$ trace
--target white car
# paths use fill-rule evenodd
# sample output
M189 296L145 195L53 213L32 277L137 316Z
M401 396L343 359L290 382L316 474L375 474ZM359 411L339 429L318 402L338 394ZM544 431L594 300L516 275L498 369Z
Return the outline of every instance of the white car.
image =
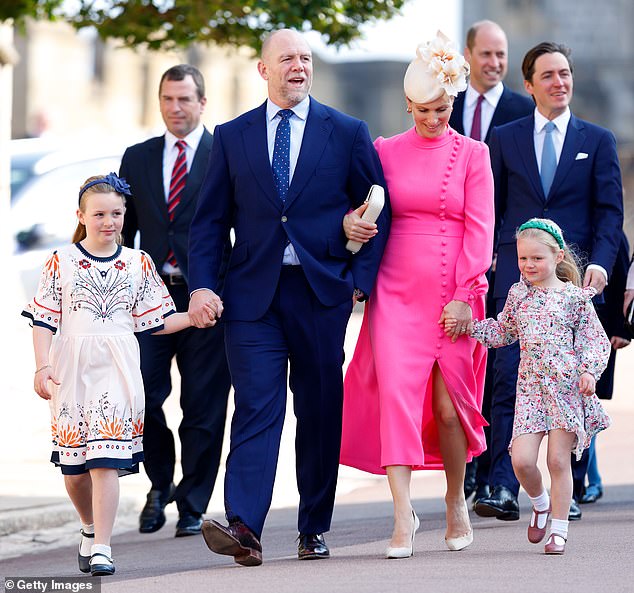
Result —
M15 140L11 141L12 159L12 172L11 227L17 250L48 247L70 242L77 223L75 213L77 209L79 188L89 176L118 172L123 149L113 148L98 148L76 147L70 149L60 148L39 139L29 140Z

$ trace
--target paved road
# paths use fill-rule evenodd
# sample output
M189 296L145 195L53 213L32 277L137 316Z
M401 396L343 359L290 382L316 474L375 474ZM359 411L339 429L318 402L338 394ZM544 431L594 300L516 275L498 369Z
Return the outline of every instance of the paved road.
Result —
M634 346L618 355L615 399L605 405L615 424L598 438L598 454L607 494L597 504L584 506L584 520L571 525L569 547L564 557L544 557L540 548L525 541L528 501L522 494L523 516L519 522L508 523L474 517L475 543L467 550L452 554L445 549L443 539L443 478L440 472L417 472L413 485L416 511L421 515L422 525L416 539L416 553L413 559L385 561L381 556L391 529L391 504L385 479L342 467L332 533L327 537L334 556L329 561L299 562L295 559L295 507L297 497L293 466L293 412L287 414L274 501L264 534L264 566L257 568L238 567L225 558L210 554L200 537L173 539L175 511L168 507L168 523L158 534L142 535L136 531L136 518L149 483L143 474L122 479L122 507L113 544L118 574L104 581L103 591L139 593L158 590L287 592L378 592L419 591L439 592L536 592L557 590L557 586L579 593L601 590L611 592L634 591L631 544L634 538L634 464L632 460L634 412ZM78 576L76 565L77 523L64 521L72 517L58 473L49 465L48 407L30 390L33 367L29 330L17 313L33 287L34 273L40 266L44 254L29 254L17 260L9 286L14 287L3 303L9 312L5 344L10 344L10 352L2 358L5 393L1 401L0 431L3 454L0 460L0 525L7 514L25 519L25 525L0 539L0 587L6 576ZM222 515L222 470L207 516L220 519ZM345 348L349 360L359 326L360 314L354 314ZM179 424L178 404L173 401L169 410L172 426Z
M121 593L139 593L161 591L223 592L238 591L270 592L385 593L424 591L439 593L490 593L494 592L537 593L557 590L581 593L596 591L599 582L601 591L631 593L634 580L631 545L634 525L634 486L610 487L609 498L587 509L583 520L572 525L566 554L561 557L543 556L541 546L529 544L525 535L528 512L525 504L522 521L511 523L474 518L475 543L463 552L449 552L444 548L442 503L440 499L416 499L415 506L422 519L415 545L415 557L404 560L384 560L382 554L391 525L389 502L339 503L334 519L334 529L328 538L334 556L326 561L299 562L295 557L295 510L272 511L264 536L264 565L256 568L240 567L227 558L211 554L200 537L174 539L167 529L146 537L133 531L120 534L113 541L118 574L103 580L103 590ZM76 576L76 546L71 546L2 561L2 576Z

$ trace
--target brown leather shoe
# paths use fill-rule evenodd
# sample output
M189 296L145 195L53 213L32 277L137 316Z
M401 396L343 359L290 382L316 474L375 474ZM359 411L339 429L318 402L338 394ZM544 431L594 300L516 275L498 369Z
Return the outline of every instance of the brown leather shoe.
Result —
M534 543L540 543L546 535L548 519L551 512L551 506L547 510L541 511L537 511L533 506L527 534L529 542ZM542 528L539 527L539 517L546 514L546 520Z
M565 550L566 538L560 535L555 533L551 533L545 545L544 553L548 555L560 555L564 554Z
M254 533L243 523L239 521L233 522L226 527L213 520L204 520L202 528L202 534L209 549L218 554L233 556L235 562L244 566L258 566L262 564L262 548L260 542Z

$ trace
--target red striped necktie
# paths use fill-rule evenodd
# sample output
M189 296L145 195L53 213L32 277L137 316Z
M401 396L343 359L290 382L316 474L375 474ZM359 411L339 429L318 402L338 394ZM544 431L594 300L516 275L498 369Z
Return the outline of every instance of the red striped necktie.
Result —
M186 142L182 140L178 140L175 145L179 151L172 171L167 207L170 222L173 221L175 210L180 202L181 196L187 180L187 175ZM173 251L170 248L166 261L176 268L178 264Z

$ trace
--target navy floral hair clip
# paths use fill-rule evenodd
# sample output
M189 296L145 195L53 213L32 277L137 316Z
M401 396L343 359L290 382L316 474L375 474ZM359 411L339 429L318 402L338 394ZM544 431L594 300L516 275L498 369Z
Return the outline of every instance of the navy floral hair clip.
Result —
M114 191L122 195L131 196L130 186L124 178L119 178L113 171L107 175L94 180L86 184L80 189L79 196L79 201L87 189L95 185L104 183L110 185Z

